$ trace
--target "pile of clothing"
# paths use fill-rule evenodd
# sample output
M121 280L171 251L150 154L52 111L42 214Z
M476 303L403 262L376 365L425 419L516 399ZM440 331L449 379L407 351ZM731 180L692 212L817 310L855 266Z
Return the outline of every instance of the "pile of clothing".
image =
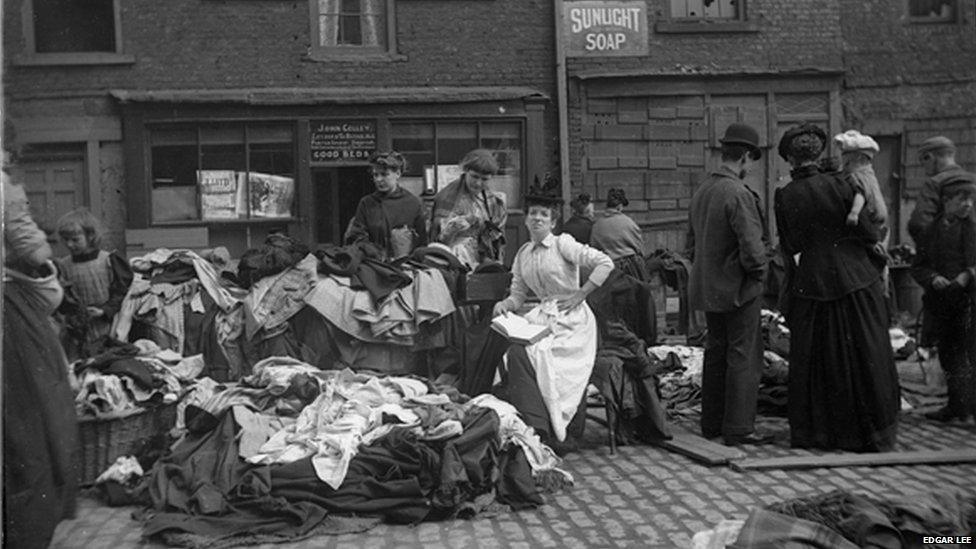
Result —
M173 351L159 348L153 341L138 339L133 345L102 337L98 354L90 358L74 362L72 370L72 383L76 390L75 404L78 417L94 417L100 419L123 417L140 412L147 406L176 402L183 391L184 385L191 383L205 367L202 355L184 357Z
M192 251L160 249L129 261L134 271L140 274L133 282L114 320L110 335L120 341L148 339L183 356L203 354L206 367L203 374L218 379L235 379L241 375L240 367L244 362L239 343L243 328L243 317L240 303L243 293L235 290L224 282L214 264Z
M704 349L700 347L693 347L678 345L661 345L648 348L648 356L657 363L657 368L660 373L660 390L665 409L668 415L672 417L694 413L700 410L701 396L701 384L704 356Z
M914 494L907 496L879 498L839 490L823 494L776 503L763 510L755 509L745 523L734 546L740 548L779 546L788 542L816 542L816 546L840 548L871 547L897 549L923 546L923 538L934 536L972 536L976 530L976 496L953 490Z
M453 390L442 391L417 377L378 376L345 370L323 371L297 360L277 358L256 363L253 374L237 384L223 386L210 381L199 382L181 403L180 418L186 433L144 478L145 493L153 510L144 515L144 533L174 543L203 539L241 545L272 535L278 540L298 539L323 526L332 514L374 515L391 522L411 523L455 516L469 516L501 504L517 509L543 504L541 485L569 485L573 477L559 469L560 461L510 405L488 394L469 400Z

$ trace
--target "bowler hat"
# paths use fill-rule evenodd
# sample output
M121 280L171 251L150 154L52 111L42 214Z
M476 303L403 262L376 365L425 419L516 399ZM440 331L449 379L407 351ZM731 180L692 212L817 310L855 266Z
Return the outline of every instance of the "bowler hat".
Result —
M761 156L761 150L759 147L759 136L757 131L752 127L743 123L732 123L726 130L724 136L719 142L726 145L736 144L748 147L750 151L750 156L754 159L759 159Z
M936 136L927 139L920 145L918 153L920 156L927 153L931 153L943 150L955 152L956 148L952 140L944 136Z

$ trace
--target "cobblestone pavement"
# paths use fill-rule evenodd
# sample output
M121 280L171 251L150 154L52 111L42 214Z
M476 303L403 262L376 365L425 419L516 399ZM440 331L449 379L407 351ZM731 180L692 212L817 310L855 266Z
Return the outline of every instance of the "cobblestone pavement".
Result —
M551 497L548 504L536 510L506 513L493 517L405 526L382 525L365 533L330 537L322 536L294 543L260 546L284 549L302 547L373 548L416 547L435 548L624 547L689 547L692 535L726 518L746 518L751 507L840 489L860 492L882 497L955 487L976 492L976 464L928 466L857 467L787 471L736 472L727 467L705 467L677 454L649 446L620 447L616 456L609 456L603 428L590 422L583 450L566 458L565 466L576 478L576 487ZM139 524L129 518L134 508L108 508L87 497L81 500L79 517L58 526L53 548L95 548L162 547L140 539ZM902 423L898 450L976 448L976 428L972 425L937 425L907 414ZM783 419L765 418L762 426L778 435L774 446L743 446L748 457L766 457L810 454L788 448L788 427ZM677 422L686 426L694 426L693 416Z

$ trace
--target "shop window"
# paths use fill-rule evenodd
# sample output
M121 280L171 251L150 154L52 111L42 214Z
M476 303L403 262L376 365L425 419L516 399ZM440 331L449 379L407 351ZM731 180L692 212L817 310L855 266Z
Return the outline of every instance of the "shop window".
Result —
M393 122L392 127L392 147L407 158L408 166L401 183L406 188L419 193L426 189L433 192L445 186L460 175L459 163L467 152L477 147L492 150L499 164L499 173L492 178L489 184L493 189L505 193L508 206L513 209L521 203L523 173L524 175L522 125L520 121L495 121Z
M957 0L908 0L908 7L909 17L912 22L956 22Z
M295 151L293 127L282 124L220 124L216 125L177 125L150 128L151 198L152 222L157 223L209 220L247 220L261 218L292 218L295 187Z
M24 0L23 7L26 53L17 61L27 64L76 64L129 63L134 61L134 57L122 55L120 15L120 0Z
M356 57L391 53L393 40L393 0L310 0L313 19L312 24L313 45L311 53L314 58L332 58L346 56Z

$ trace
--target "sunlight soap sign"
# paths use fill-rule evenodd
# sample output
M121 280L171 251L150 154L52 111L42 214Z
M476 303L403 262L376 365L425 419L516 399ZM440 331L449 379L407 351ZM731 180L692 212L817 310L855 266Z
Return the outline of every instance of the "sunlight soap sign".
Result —
M580 1L564 2L564 18L563 23L566 36L566 56L571 57L634 56L648 55L647 7L645 2Z

